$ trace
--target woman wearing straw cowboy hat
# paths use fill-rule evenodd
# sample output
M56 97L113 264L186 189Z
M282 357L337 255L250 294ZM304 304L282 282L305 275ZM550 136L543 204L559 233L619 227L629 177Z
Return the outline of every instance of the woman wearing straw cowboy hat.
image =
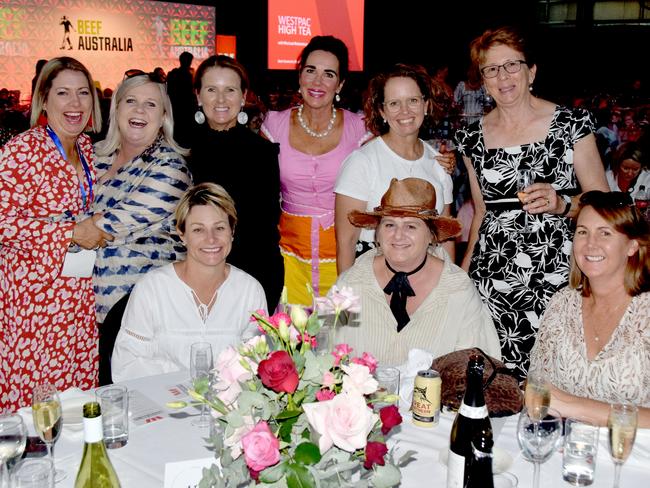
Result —
M460 223L454 218L439 216L436 210L436 195L434 187L427 181L416 178L407 178L402 180L392 179L390 186L373 212L351 211L348 219L354 226L375 229L377 249L373 249L358 258L354 265L339 277L336 285L352 287L361 298L360 326L343 326L337 331L336 342L345 342L358 351L370 351L382 364L400 364L407 360L409 350L416 347L430 351L435 357L464 348L478 346L491 356L500 358L500 348L496 330L473 284L465 272L450 262L437 257L432 253L435 244L458 235L461 230Z

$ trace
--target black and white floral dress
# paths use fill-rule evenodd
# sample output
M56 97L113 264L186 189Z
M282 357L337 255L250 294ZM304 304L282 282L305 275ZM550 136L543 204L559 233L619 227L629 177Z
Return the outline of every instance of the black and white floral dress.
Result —
M529 354L534 344L539 321L552 295L567 283L573 232L570 219L545 213L527 216L532 232L522 233L526 216L516 196L518 170L522 168L533 170L535 182L550 182L559 194L578 194L578 185L573 165L573 148L576 142L594 131L593 117L585 110L556 107L546 140L513 147L486 149L483 137L482 120L458 131L456 135L458 150L472 161L487 209L473 253L469 272L491 314L500 338L503 360L522 379L526 376L529 362Z

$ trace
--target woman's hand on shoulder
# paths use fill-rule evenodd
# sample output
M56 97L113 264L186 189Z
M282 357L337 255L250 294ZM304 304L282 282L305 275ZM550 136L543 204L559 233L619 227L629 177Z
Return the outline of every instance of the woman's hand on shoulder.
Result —
M95 214L77 223L74 227L72 241L76 244L85 249L93 249L106 246L107 241L113 241L114 237L99 228L94 224L103 216L100 214Z
M438 162L449 175L453 174L456 168L456 156L455 151L449 151L447 152L442 152L438 155L435 156L435 158Z

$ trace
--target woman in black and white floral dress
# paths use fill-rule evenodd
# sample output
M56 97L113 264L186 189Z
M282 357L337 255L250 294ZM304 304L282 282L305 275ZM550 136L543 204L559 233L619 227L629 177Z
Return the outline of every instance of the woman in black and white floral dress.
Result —
M539 320L551 296L567 283L572 234L570 217L576 212L572 201L580 192L596 189L607 191L607 184L595 143L593 119L589 113L581 109L567 109L533 96L531 91L537 68L528 55L525 39L513 29L505 27L486 32L471 44L472 61L481 72L486 90L496 103L496 108L480 120L457 133L457 144L468 168L471 188L476 211L471 225L468 251L463 261L463 268L468 270L491 314L500 338L504 362L523 380L527 371L530 351L534 343ZM531 170L534 182L523 190L521 203L517 196L518 171L522 169ZM523 232L527 220L531 232Z

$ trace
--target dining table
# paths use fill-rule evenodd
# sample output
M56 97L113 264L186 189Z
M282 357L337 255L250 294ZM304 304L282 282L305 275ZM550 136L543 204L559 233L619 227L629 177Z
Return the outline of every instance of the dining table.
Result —
M189 371L180 371L160 375L133 379L123 383L132 395L137 393L139 399L146 398L149 406L157 406L161 413L142 423L131 417L128 442L124 447L107 450L123 488L158 488L175 485L165 482L165 466L169 463L209 458L215 456L207 441L208 431L192 425L192 420L200 411L193 405L178 410L167 406L169 402L189 400L186 388L189 384ZM450 433L455 413L443 411L436 426L429 428L414 426L409 411L406 395L402 392L402 401L400 406L403 422L389 434L389 443L397 457L410 450L414 451L413 460L402 468L402 487L442 487L446 485L447 469L444 461L448 450ZM525 488L532 487L533 465L523 457L517 442L517 414L509 417L492 420L495 439L495 471L506 471L518 478L518 487ZM64 414L64 428L54 450L56 468L66 473L66 478L56 484L56 488L73 488L84 446L83 432L78 425L66 425ZM633 451L622 469L621 488L650 487L650 429L639 429ZM600 428L593 488L609 488L613 486L614 468L607 447L608 434L606 428ZM572 486L562 479L562 454L558 450L541 468L541 488L559 488ZM93 392L77 392L61 394L64 412L69 401L79 403L80 399L93 400ZM30 411L28 407L21 412L33 436Z

